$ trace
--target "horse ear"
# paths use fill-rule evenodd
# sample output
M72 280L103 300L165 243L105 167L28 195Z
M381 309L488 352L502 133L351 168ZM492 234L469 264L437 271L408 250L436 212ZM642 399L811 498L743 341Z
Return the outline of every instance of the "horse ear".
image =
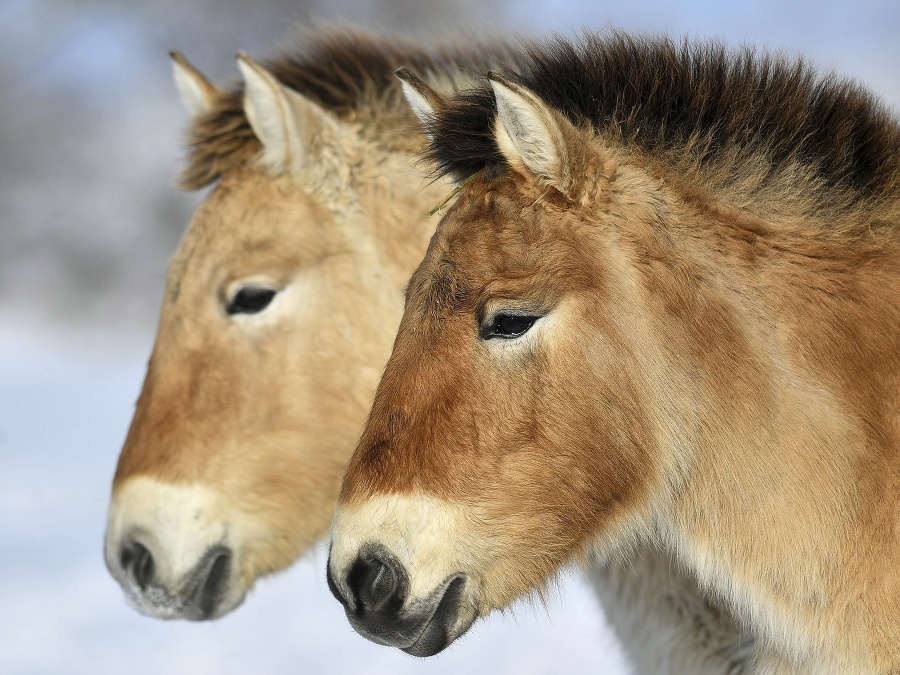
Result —
M280 83L269 71L244 53L237 53L237 64L245 80L244 99L244 109L251 127L263 146L262 162L276 174L288 171L295 173L303 168L312 151L313 141L326 129L337 130L338 121L316 103Z
M568 194L572 184L569 154L566 142L564 125L568 125L568 121L563 119L527 88L496 73L489 73L488 77L494 93L500 123L495 130L499 149L514 170L536 176L552 185L564 194Z
M437 112L443 105L443 100L440 95L407 67L403 67L394 72L396 76L400 79L403 92L410 106L427 133L436 116Z
M196 116L208 112L211 108L216 97L224 93L223 89L213 84L200 73L180 52L172 51L169 55L172 63L174 80L182 99L183 104L191 115Z

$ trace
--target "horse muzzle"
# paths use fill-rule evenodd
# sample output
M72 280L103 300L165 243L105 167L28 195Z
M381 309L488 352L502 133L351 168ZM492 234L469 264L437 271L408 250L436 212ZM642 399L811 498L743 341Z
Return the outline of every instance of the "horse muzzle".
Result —
M248 558L241 534L248 529L247 524L237 520L224 508L218 493L196 486L170 485L143 476L130 480L114 492L109 511L104 549L105 562L111 574L123 589L130 605L146 615L163 619L184 619L198 621L218 618L240 605L249 589L247 570L242 565Z
M439 653L470 627L475 618L474 612L468 611L464 601L467 577L461 573L451 575L425 598L410 598L409 574L401 563L383 547L370 545L363 548L344 573L334 571L329 558L328 571L328 585L333 595L343 606L351 626L364 637L379 644L396 647L409 654L424 657Z

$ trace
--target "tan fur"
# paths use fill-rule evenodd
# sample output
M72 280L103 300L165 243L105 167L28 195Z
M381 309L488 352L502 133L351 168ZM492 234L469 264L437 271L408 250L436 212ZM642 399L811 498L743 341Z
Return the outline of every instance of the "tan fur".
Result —
M339 509L364 514L367 501L387 494L427 496L470 511L473 527L467 566L445 572L466 574L480 615L540 586L561 567L587 549L626 558L633 545L658 547L687 580L677 596L702 602L687 614L723 628L723 643L743 654L737 668L755 672L900 673L900 481L900 175L884 173L874 194L825 183L813 166L789 158L774 171L765 152L662 153L624 144L618 134L579 128L549 109L537 115L561 140L555 156L568 158L567 174L581 179L580 189L550 190L562 177L534 175L516 157L506 157L507 172L468 184L443 220L408 288L405 313L365 431L344 479ZM517 342L480 340L478 323L499 306L545 317ZM335 547L341 543L344 524L332 531ZM515 153L515 144L499 144L500 153ZM415 533L406 531L406 545L415 550Z
M195 215L170 266L157 337L137 409L115 474L107 556L108 566L124 585L129 584L119 562L119 547L132 540L161 542L179 535L173 529L194 527L195 513L185 511L179 520L165 508L172 532L145 532L160 519L145 511L152 506L152 485L196 486L214 497L198 502L217 512L195 517L205 530L189 535L233 550L233 603L217 608L215 616L233 608L258 577L287 567L325 533L336 500L341 476L358 436L402 311L402 290L435 225L424 215L450 188L448 181L424 179L411 157L423 140L401 98L393 72L402 56L431 65L429 79L435 87L464 82L470 76L458 70L471 62L489 65L506 47L481 44L442 62L440 52L334 30L313 38L307 54L285 59L274 72L288 82L309 87L300 92L314 101L322 90L344 93L344 99L319 102L334 122L314 134L299 172L278 174L260 164L260 144L248 125L240 91L209 90L212 109L196 118L192 133L192 159L184 183L191 188L219 181ZM255 316L227 316L225 308L241 282L255 282L279 291L270 308ZM378 56L385 72L358 67ZM137 480L141 490L126 489Z

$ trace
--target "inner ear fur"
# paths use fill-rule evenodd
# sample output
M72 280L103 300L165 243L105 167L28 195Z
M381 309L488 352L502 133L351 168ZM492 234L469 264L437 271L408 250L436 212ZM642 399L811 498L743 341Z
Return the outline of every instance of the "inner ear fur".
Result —
M169 53L173 71L173 77L184 106L193 117L209 112L212 108L217 97L223 96L226 91L211 82L204 76L178 51L173 51Z
M403 93L412 110L422 125L426 133L430 135L430 127L438 113L444 105L443 97L406 66L395 71L395 75L401 82Z
M496 73L490 73L488 77L497 103L497 121L495 135L499 150L513 170L554 188L572 201L582 201L586 194L594 194L600 183L606 183L614 171L614 164L599 155L590 133L576 128L565 116L544 102L534 92L517 82Z
M251 127L263 146L262 163L274 174L299 172L319 150L324 140L334 138L340 133L339 122L329 113L316 103L297 92L281 84L268 70L245 54L240 52L237 56L237 62L245 81L244 98L244 109Z

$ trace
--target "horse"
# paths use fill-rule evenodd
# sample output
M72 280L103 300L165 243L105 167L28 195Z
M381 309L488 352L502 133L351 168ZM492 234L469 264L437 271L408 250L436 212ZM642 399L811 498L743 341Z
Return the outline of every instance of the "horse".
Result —
M430 140L426 155L437 174L458 181L459 194L445 213L407 289L403 317L360 441L346 471L331 531L328 582L353 627L367 638L422 657L438 653L466 632L477 618L543 589L566 564L584 563L604 597L618 598L630 612L613 626L637 626L630 653L648 651L658 672L900 673L900 176L900 123L863 86L789 57L704 43L612 33L530 43L524 66L493 72L476 88L444 98L408 69L397 72ZM679 616L680 630L653 634L653 626Z
M157 334L140 397L115 472L105 540L106 565L136 609L156 618L216 619L237 607L258 578L289 566L327 532L344 469L357 440L402 312L402 289L424 251L435 224L425 214L451 188L447 180L430 181L412 161L425 142L392 74L400 65L414 62L433 86L452 91L495 64L514 60L514 48L484 38L425 48L412 42L331 28L307 35L302 48L261 63L241 53L236 59L244 82L227 89L213 84L178 54L172 54L176 84L193 119L189 136L189 162L181 177L181 188L194 191L215 185L197 210L169 267Z

